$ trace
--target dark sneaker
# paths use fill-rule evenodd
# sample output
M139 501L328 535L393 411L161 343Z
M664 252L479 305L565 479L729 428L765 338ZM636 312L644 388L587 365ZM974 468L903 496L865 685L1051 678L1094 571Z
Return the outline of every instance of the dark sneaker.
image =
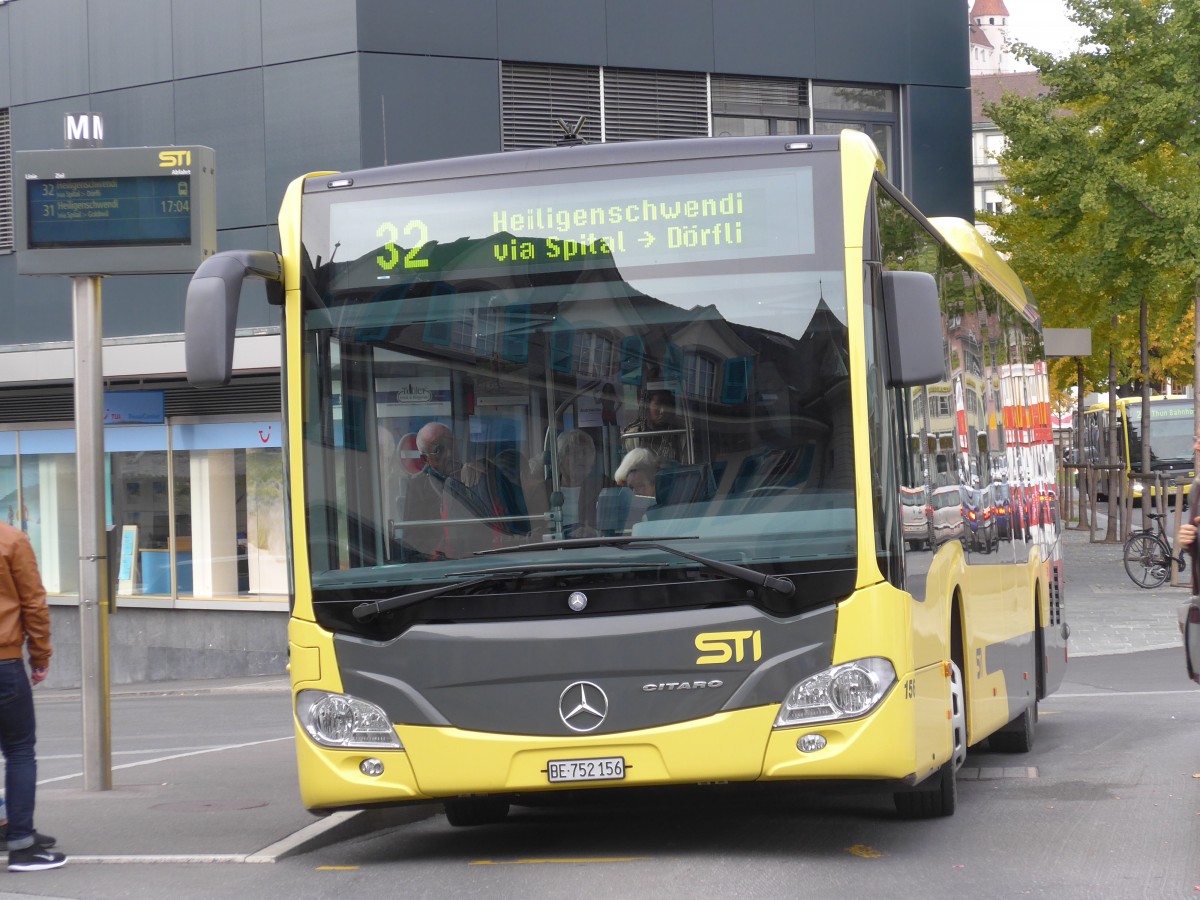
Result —
M34 838L34 844L44 849L52 848L56 845L57 841L54 836L46 835L35 831ZM7 839L7 825L0 825L0 842L5 842Z
M35 845L27 848L8 851L8 871L15 872L37 871L59 867L65 864L67 858L63 853L51 851Z

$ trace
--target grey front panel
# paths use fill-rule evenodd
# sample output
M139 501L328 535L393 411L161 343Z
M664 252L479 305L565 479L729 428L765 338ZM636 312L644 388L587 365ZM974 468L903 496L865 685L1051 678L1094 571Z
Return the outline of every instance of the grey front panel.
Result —
M263 29L261 5L257 0L207 0L203 3L196 3L191 0L174 0L172 5L173 59L174 78L181 79L219 72L262 66Z
M906 133L911 151L907 154L908 192L915 205L928 217L953 216L970 221L974 219L971 157L970 110L970 92L968 88L913 86L906 89L907 109Z
M261 0L263 28L263 64L269 66L277 63L316 58L357 51L357 0ZM315 83L309 82L309 88L317 87Z
M709 72L714 67L712 0L607 0L607 25L608 65L620 67Z
M7 4L10 16L10 40L5 46L4 64L8 66L12 79L11 104L18 105L54 98L88 94L89 88L88 65L88 0L38 0ZM54 143L34 145L38 147L60 147L63 139L62 117ZM53 52L47 52L45 42L38 35L52 35ZM85 96L84 105L71 111L87 111Z
M12 82L10 42L9 8L7 4L0 7L0 48L4 48L4 59L0 60L0 108L8 108L11 104Z
M358 49L367 52L407 53L496 59L497 50L497 5L495 0L439 0L435 4L419 0L358 0ZM422 90L420 83L408 85L409 90Z
M94 93L143 84L170 81L172 77L172 4L156 0L90 0L87 12L90 88Z
M806 78L812 76L817 24L814 12L814 0L790 0L784 4L776 0L714 0L713 7L715 73L752 73L756 75ZM770 22L770 27L764 29L763 22Z
M355 100L359 92L357 54L347 54L264 68L265 136L268 162L267 209L277 210L290 180L312 171L350 170L361 166L359 107Z
M154 146L161 147L181 144L175 129L176 114L173 85L169 81L94 94L90 99L90 110L101 115L104 122L104 146L112 148ZM61 147L63 126L60 120L59 127L60 139L49 147Z
M218 228L225 229L264 225L275 220L278 207L268 208L266 196L267 158L265 143L263 70L258 69L247 70L184 80L175 83L178 144L198 143L213 147L216 156ZM238 97L238 103L229 103L230 97Z
M577 733L560 716L560 702L572 702L568 687L589 681L607 696L607 716L587 733L604 734L661 726L732 710L778 703L796 682L831 665L836 609L830 607L786 620L771 619L749 608L697 610L641 615L417 626L394 641L381 644L343 636L334 639L345 692L381 705L396 724L436 725L492 733L562 736ZM698 665L697 635L710 635L708 654L728 646L727 662ZM760 634L761 659L754 661L755 631Z
M605 6L593 0L498 0L498 53L501 60L595 66L607 63L607 44Z
M363 165L372 166L500 151L500 119L496 99L499 95L499 71L495 61L402 55L364 54L360 58L362 145ZM414 123L442 123L435 127L414 127Z
M948 9L956 5L945 0L907 0L902 4L893 4L904 9L910 23L911 48L908 73L904 80L914 84L931 85L952 85L966 88L970 86L968 41L964 39L964 23L958 16L948 13Z
M17 276L16 254L0 254L0 321L4 322L4 344L22 344L72 340L73 331L71 285L70 279L53 277L37 278Z
M815 46L815 64L812 68L813 77L828 80L842 80L856 82L903 83L907 81L913 47L913 37L907 2L847 3L842 0L815 0L815 20L818 24ZM929 48L929 52L941 52L941 48Z

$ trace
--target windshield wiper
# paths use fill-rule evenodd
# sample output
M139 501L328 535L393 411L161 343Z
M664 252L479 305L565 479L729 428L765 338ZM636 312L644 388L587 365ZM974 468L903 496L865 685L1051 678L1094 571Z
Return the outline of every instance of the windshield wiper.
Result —
M573 562L553 564L531 564L510 566L469 573L460 572L448 573L451 577L468 575L464 580L457 581L420 591L394 596L376 601L365 601L354 607L351 614L360 621L387 611L402 608L458 590L463 590L485 582L504 580L521 575L536 573L602 569L659 568L655 563Z
M795 591L795 584L789 578L772 576L746 567L689 553L660 542L667 541L698 539L695 535L660 537L630 536L601 536L585 538L574 538L523 544L475 552L476 556L514 552L587 548L592 547L610 547L618 549L654 549L661 550L697 563L709 569L759 587L764 587L786 596L791 596Z

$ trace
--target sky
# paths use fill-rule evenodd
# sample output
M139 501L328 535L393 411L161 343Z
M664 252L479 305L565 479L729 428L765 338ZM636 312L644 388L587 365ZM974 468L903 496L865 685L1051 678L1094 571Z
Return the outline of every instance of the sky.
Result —
M1083 30L1069 20L1061 0L1004 0L1010 14L1009 29L1012 38L1058 56L1066 55L1077 48Z

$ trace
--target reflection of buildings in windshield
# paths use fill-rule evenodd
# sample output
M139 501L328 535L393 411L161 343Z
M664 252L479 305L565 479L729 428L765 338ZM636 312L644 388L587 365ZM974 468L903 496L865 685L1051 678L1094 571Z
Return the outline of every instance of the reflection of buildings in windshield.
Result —
M496 250L508 236L426 245L420 254L430 264L373 287L386 247L351 262L323 266L324 309L309 311L310 331L323 324L340 360L344 444L352 448L351 397L373 398L372 410L358 410L395 443L437 420L448 426L461 455L466 495L425 503L418 518L405 499L422 491L420 468L402 466L398 486L384 490L392 559L455 558L507 542L595 534L602 491L607 509L623 510L619 531L705 503L708 516L746 511L743 503L853 486L853 457L849 419L847 328L810 277L817 303L798 289L776 331L730 320L714 304L683 309L637 290L621 278L610 255L593 251L570 264L497 263ZM642 501L612 504L622 487L613 478L625 455L637 446L655 452L654 488L642 484ZM755 274L736 276L748 315L754 315ZM471 520L473 537L447 538ZM698 276L696 295L705 296L706 276ZM808 321L798 339L784 334ZM772 283L771 301L780 308L778 288ZM587 440L591 455L577 452Z

